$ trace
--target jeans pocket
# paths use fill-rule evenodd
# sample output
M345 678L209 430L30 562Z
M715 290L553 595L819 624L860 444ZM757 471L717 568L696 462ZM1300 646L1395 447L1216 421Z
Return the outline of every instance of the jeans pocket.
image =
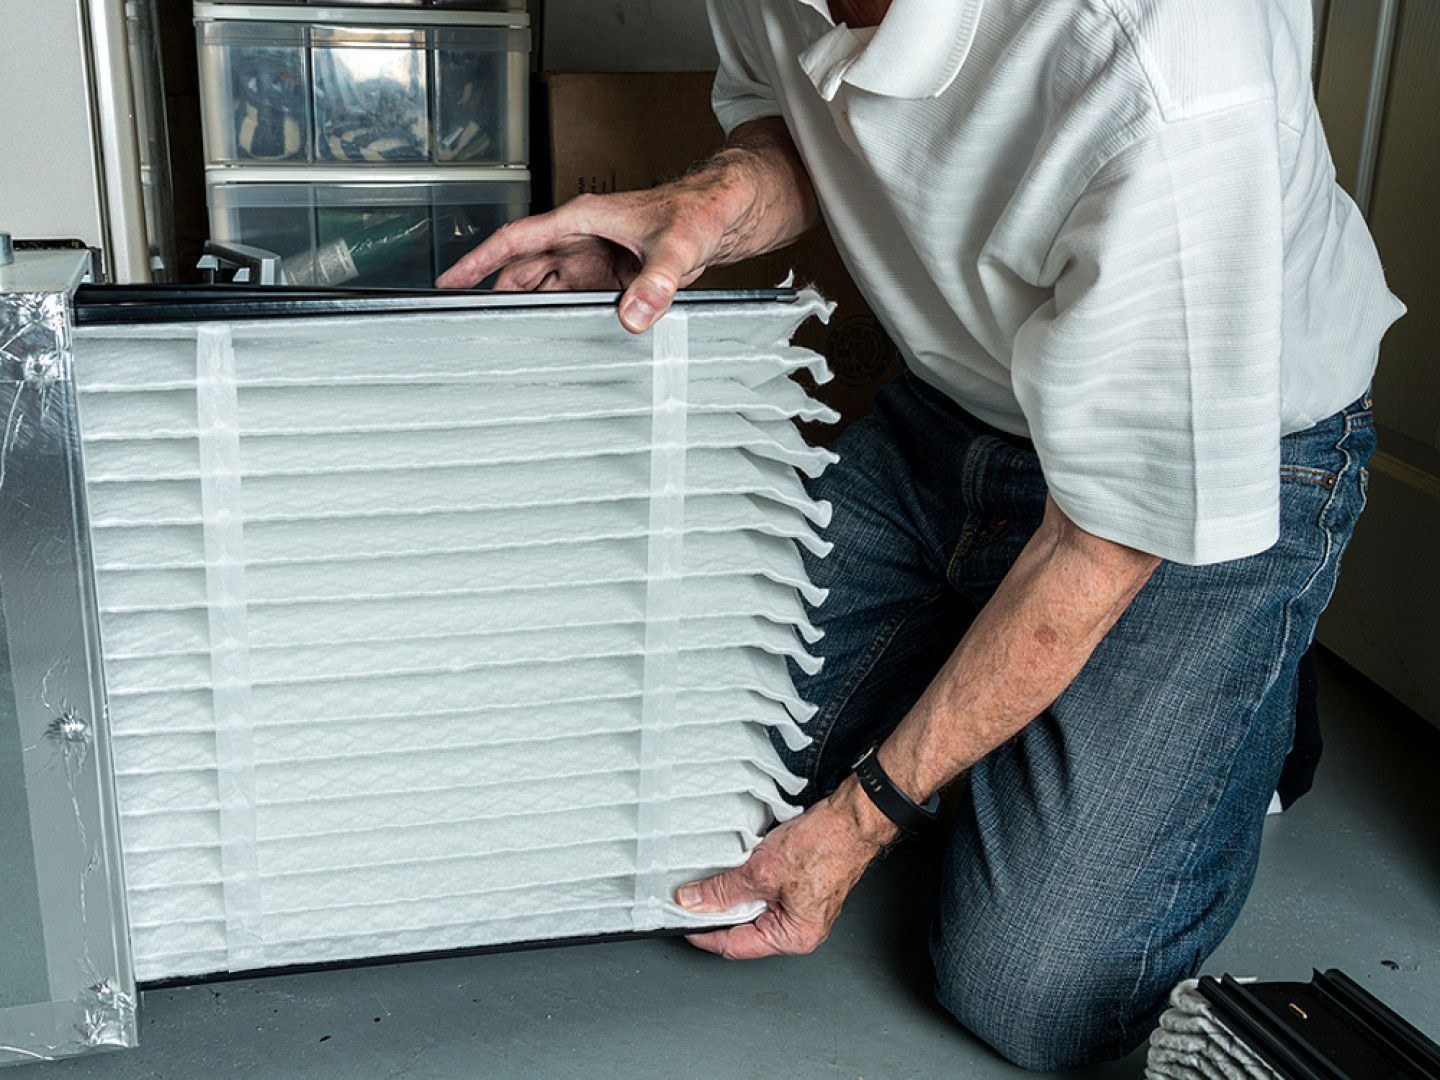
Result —
M1281 465L1280 474L1282 483L1289 482L1311 485L1332 492L1340 481L1339 473L1320 468L1287 463Z

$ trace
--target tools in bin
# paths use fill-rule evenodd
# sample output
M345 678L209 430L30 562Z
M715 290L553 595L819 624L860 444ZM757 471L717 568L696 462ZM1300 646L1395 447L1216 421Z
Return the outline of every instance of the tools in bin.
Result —
M317 156L343 162L416 162L430 159L430 127L421 74L363 76L348 67L340 50L317 50L314 95ZM311 121L304 65L297 63L292 49L260 47L236 48L231 60L231 94L238 155L248 160L272 162L305 160L308 129ZM499 115L483 86L495 84L490 72L474 71L456 88L457 79L447 79L447 99L435 133L435 160L460 162L485 158L495 141L494 126ZM488 58L470 57L479 65L496 62ZM451 60L446 73L458 64Z
M317 49L315 99L318 156L343 161L393 162L425 160L429 155L429 133L426 104L423 54L412 54L395 72L373 73L349 62L350 53L361 50Z
M491 129L497 116L493 101L482 91L478 82L472 79L464 84L457 96L446 103L446 125L437 131L436 159L445 162L460 162L486 157L493 142ZM483 58L480 63L494 63L488 58Z
M237 48L231 62L231 90L237 147L242 156L259 161L285 161L301 158L305 150L305 132L308 125L308 89L295 64L291 50L260 47Z

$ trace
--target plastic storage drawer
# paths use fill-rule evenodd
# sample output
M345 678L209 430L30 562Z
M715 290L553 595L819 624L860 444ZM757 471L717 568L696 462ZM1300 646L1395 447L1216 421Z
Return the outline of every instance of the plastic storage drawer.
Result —
M389 8L428 8L494 12L526 12L528 8L527 0L344 0L345 8L373 6ZM218 4L234 4L238 2L246 6L298 6L335 7L335 0L251 0L250 4L242 0L209 0Z
M523 216L529 208L529 174L520 170L487 170L489 177L438 181L347 182L329 178L324 181L236 182L211 175L208 192L212 236L219 241L252 245L282 256L287 282L302 285L347 285L400 288L429 288L437 275L507 221Z
M528 159L528 91L530 34L526 14L426 9L382 10L197 4L195 8L206 157L211 165L375 163L463 165L524 165Z

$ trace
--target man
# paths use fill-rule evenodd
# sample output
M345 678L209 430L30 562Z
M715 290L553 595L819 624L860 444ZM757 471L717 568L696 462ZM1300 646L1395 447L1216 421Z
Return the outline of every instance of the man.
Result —
M949 831L932 949L938 998L960 1021L1017 1064L1052 1069L1124 1053L1144 1038L1169 987L1198 968L1232 926L1255 873L1262 823L1292 738L1296 676L1361 506L1373 439L1367 390L1382 333L1399 314L1360 216L1338 187L1310 93L1311 0L710 0L721 63L713 100L729 145L693 175L648 192L586 198L504 229L445 274L441 285L467 287L497 270L501 289L624 288L620 320L643 332L704 269L787 245L824 215L850 270L904 353L909 370L840 441L841 460L814 493L834 503L833 554L809 568L831 596L819 613L825 669L799 686L818 707L811 746L785 759L813 781L808 812L771 832L744 867L679 890L685 906L714 911L759 897L770 907L754 924L693 937L696 944L735 959L811 951L822 941L866 865L953 779L966 778Z

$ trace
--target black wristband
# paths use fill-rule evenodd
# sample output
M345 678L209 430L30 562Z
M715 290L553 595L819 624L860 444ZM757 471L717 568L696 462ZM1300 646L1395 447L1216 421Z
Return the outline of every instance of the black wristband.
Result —
M916 835L928 827L936 818L940 803L939 794L933 795L923 806L916 803L897 787L878 762L877 747L871 746L855 763L852 770L864 791L880 811L906 835Z

